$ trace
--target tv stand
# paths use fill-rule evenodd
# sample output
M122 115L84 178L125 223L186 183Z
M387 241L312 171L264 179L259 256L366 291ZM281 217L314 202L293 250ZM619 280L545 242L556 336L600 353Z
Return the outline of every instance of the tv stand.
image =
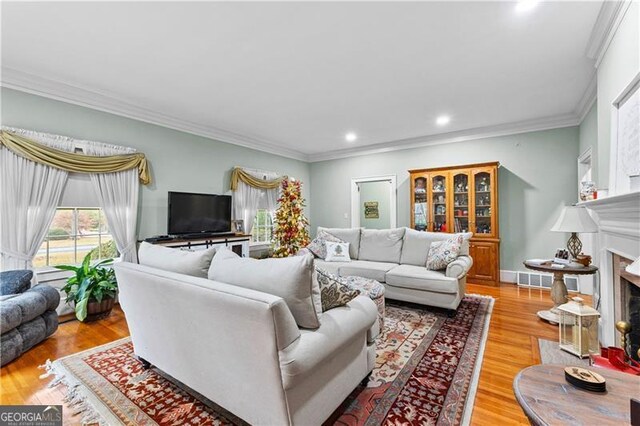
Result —
M193 234L191 238L185 235L175 236L167 240L159 240L154 242L150 241L150 243L167 247L176 248L184 248L195 251L208 249L212 247L228 247L237 254L242 257L249 257L249 246L251 239L251 235L230 233L226 233L222 235L218 234L211 235Z
M233 232L223 232L221 233L201 233L185 234L175 235L171 236L175 239L188 240L198 239L217 238L223 238L237 235Z

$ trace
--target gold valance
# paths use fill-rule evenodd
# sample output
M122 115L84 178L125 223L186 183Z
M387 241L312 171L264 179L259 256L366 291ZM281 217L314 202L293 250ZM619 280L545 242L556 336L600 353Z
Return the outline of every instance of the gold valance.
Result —
M146 156L141 153L136 153L106 156L93 156L62 151L12 133L3 130L0 134L0 145L4 146L15 154L35 162L70 172L89 173L112 173L137 168L140 182L145 185L150 184L150 177Z
M266 180L257 178L246 172L242 169L236 166L231 173L231 179L230 188L232 191L236 191L238 186L238 182L241 181L250 186L261 189L274 189L279 187L284 177L279 177L275 179L270 180Z

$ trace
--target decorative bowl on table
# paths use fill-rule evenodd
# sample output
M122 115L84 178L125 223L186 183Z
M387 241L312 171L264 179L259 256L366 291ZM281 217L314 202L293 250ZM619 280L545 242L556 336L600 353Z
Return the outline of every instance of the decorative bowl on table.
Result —
M575 262L579 263L586 267L590 265L592 260L591 256L582 254L581 254L576 257Z

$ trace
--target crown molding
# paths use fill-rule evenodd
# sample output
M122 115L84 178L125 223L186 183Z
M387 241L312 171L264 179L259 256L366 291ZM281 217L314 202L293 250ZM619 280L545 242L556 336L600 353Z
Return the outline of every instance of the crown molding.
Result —
M274 143L257 137L243 135L222 129L193 122L168 115L125 101L107 93L85 88L6 67L2 67L0 86L101 111L200 136L277 155L302 161L308 161L308 156L301 152L281 147Z
M578 118L574 113L563 115L491 126L463 130L449 133L418 137L386 142L359 148L354 148L314 154L309 155L309 162L316 162L365 155L376 154L401 150L480 139L491 137L496 137L522 133L575 126L579 124Z
M240 146L306 162L314 162L402 150L413 148L436 145L550 129L575 126L581 122L583 109L588 112L595 98L595 79L589 86L578 106L575 113L524 121L463 130L454 132L390 141L362 147L311 154L301 152L280 147L271 142L259 138L242 135L221 129L192 122L167 115L124 101L106 93L88 89L27 73L3 66L0 86L109 113Z
M594 71L591 80L584 93L583 96L576 107L575 114L578 119L578 123L582 123L582 122L591 109L593 105L596 101L597 95L597 72Z
M586 56L591 59L595 59L595 68L599 66L605 53L623 18L632 3L632 0L624 0L622 1L605 1L602 5L594 26L589 40L587 45Z

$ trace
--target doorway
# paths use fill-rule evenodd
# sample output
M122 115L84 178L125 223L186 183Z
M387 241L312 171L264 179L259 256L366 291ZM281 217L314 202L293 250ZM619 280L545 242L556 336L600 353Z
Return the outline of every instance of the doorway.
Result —
M396 175L383 176L360 178L352 179L351 210L351 227L362 227L370 229L386 229L395 228L397 225L396 208Z

